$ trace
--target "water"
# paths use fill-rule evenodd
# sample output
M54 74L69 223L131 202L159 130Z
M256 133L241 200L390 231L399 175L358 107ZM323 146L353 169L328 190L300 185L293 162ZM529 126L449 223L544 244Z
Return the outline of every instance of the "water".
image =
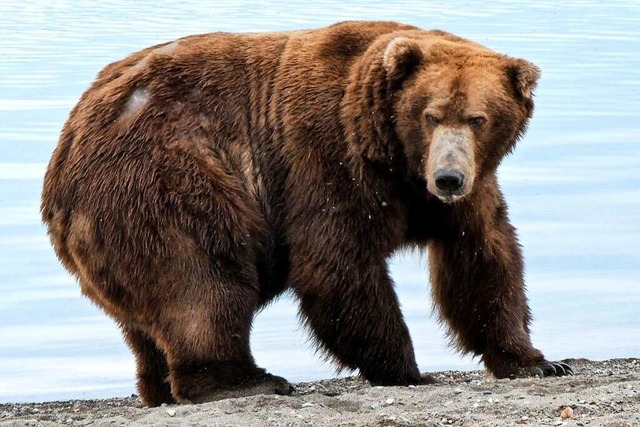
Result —
M537 112L526 137L499 170L514 223L519 228L526 258L529 295L534 316L533 339L549 358L586 357L595 359L640 356L640 60L640 4L634 0L603 3L596 1L479 2L407 1L396 4L380 1L257 1L213 2L191 0L167 3L146 0L89 2L4 0L0 6L0 116L0 402L117 396L134 393L134 363L114 324L79 294L78 287L57 261L40 222L38 208L43 173L67 114L98 71L105 65L143 47L190 34L214 31L268 31L321 26L345 19L392 19L429 28L442 28L511 55L528 58L544 70L536 98ZM296 307L285 297L258 316L251 341L259 364L291 380L308 380L334 375L333 368L315 354L296 318ZM394 258L393 274L422 370L475 368L477 361L454 355L431 313L425 256L410 254Z

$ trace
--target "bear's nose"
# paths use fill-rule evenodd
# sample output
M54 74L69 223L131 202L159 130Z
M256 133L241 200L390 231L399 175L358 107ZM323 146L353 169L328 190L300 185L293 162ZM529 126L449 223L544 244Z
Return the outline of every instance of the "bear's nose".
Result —
M435 175L435 183L438 189L448 192L453 192L461 189L464 183L464 176L459 170L447 168L443 168L436 170Z

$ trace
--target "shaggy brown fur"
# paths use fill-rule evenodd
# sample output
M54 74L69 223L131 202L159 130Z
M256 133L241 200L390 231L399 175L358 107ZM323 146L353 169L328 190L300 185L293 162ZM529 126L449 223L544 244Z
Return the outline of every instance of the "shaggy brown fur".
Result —
M234 393L291 392L288 382L257 367L248 346L252 319L258 310L286 289L292 289L300 302L300 313L317 341L342 368L356 369L375 385L417 384L430 379L419 374L412 345L387 268L387 259L397 249L428 246L434 299L460 349L481 356L488 369L498 377L545 372L565 373L566 366L548 363L529 341L529 311L524 291L521 252L496 180L496 167L524 130L533 109L532 94L539 73L535 66L523 60L513 59L447 33L384 22L348 22L317 30L269 34L210 34L189 37L147 49L106 67L70 114L45 177L42 213L56 252L67 269L78 277L83 292L117 321L137 359L139 393L146 405L207 400Z

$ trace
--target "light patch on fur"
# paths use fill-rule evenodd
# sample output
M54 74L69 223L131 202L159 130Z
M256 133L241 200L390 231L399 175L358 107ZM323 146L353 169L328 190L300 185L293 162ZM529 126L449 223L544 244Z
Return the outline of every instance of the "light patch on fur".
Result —
M250 151L245 149L241 153L240 155L242 172L246 182L250 189L254 187L254 172L253 161Z
M149 63L151 58L155 55L168 55L175 51L180 45L178 41L173 42L168 44L160 47L146 54L144 57L134 64L130 66L126 72L130 74L135 74L139 72L146 67Z
M134 74L136 73L145 67L146 67L148 60L148 56L146 56L140 60L136 63L131 66L126 72L129 73Z
M163 46L162 46L158 48L153 51L154 54L169 54L171 53L178 48L180 44L179 41L175 41Z
M245 187L254 200L259 201L265 201L265 188L263 178L253 160L253 155L249 147L248 147L243 144L235 144L233 153L232 154L234 158L239 159L239 166L242 174Z
M126 103L120 117L121 120L128 120L132 118L144 108L148 102L149 98L149 94L147 88L141 87L143 88L138 88L131 94Z
M76 211L72 217L68 235L68 241L71 247L78 250L83 251L93 244L94 237L93 224L89 216Z

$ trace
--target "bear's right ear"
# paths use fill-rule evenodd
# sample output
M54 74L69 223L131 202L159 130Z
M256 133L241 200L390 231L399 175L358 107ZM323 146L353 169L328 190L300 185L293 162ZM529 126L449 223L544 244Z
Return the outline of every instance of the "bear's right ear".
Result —
M537 82L541 74L540 69L535 65L523 59L513 59L508 69L509 74L517 93L526 100L532 100L533 92L537 85Z
M420 47L416 41L408 38L400 36L393 39L387 46L383 55L383 66L387 74L388 80L395 84L402 82L424 59L424 55Z

